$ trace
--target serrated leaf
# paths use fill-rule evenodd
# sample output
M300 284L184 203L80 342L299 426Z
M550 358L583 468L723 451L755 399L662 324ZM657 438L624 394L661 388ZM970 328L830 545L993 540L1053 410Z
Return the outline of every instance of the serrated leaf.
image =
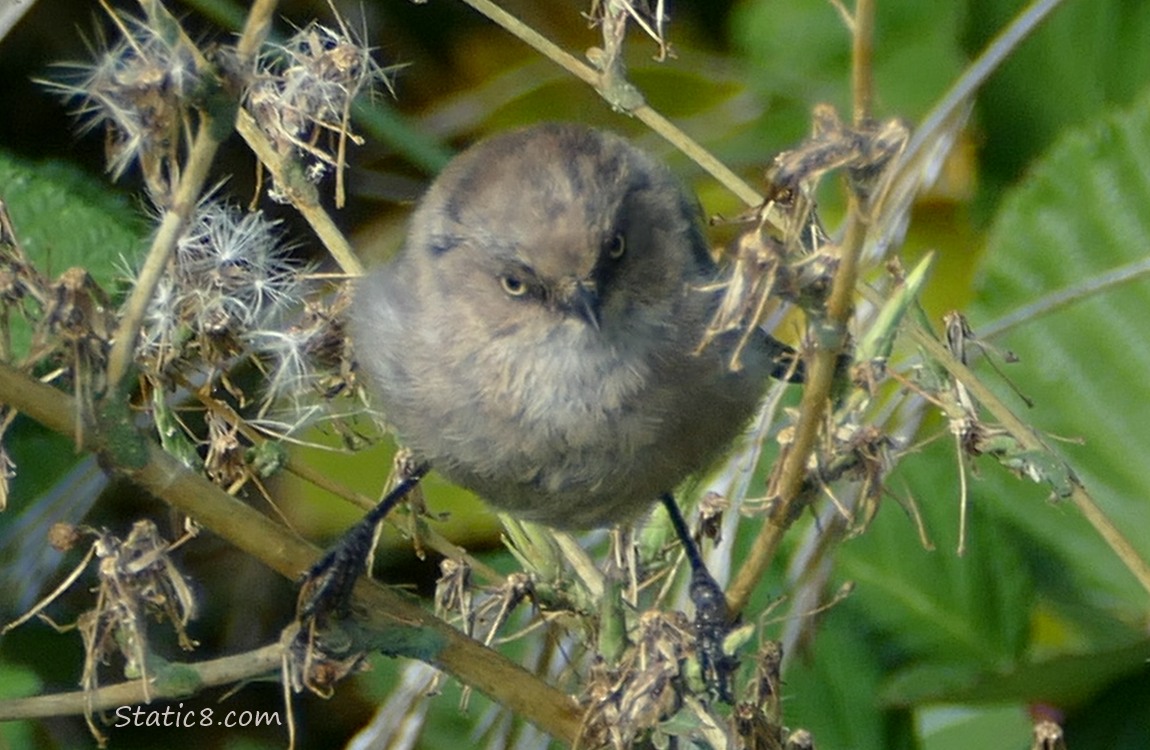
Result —
M1150 253L1150 96L1143 95L1133 107L1064 136L1034 168L1026 180L1007 195L991 229L971 320L981 324L1033 303L1046 295L1063 292ZM1150 559L1150 528L1150 474L1146 469L1145 446L1150 439L1150 405L1145 397L1145 373L1150 370L1150 341L1143 323L1150 305L1150 279L1091 294L1076 304L1048 311L1009 331L999 342L1021 358L1009 373L1038 405L1023 416L1035 426L1051 434L1080 438L1083 444L1058 447L1107 515L1124 532L1144 559ZM1131 619L1145 610L1146 594L1103 541L1074 509L1036 504L1009 482L996 477L981 491L998 497L990 506L1057 551L1081 590L1108 608L1126 609Z
M121 256L129 257L140 248L141 240L146 230L141 213L104 183L63 162L28 162L0 152L0 192L12 215L17 233L33 261L42 264L41 270L55 275L72 266L85 266L101 286L109 287L116 273L116 264Z

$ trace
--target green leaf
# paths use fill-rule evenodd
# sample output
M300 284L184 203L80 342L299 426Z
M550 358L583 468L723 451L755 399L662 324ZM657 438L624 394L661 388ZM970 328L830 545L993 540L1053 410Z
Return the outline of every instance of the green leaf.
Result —
M28 162L0 151L0 194L8 205L17 233L30 257L45 273L58 274L72 266L85 266L100 285L109 288L116 273L116 264L120 257L132 257L140 248L146 228L143 214L105 183L64 162Z
M803 728L813 733L819 748L898 748L915 746L906 712L882 708L878 700L881 671L880 659L870 634L860 627L853 613L840 606L832 610L820 626L814 646L809 653L791 660L784 675L784 723L792 729Z
M1090 294L1076 303L1031 318L994 341L1021 357L1008 373L1037 404L1021 416L1046 433L1081 439L1082 445L1056 444L1102 508L1146 560L1150 555L1150 512L1150 474L1146 471L1145 446L1150 440L1150 409L1145 398L1145 373L1150 370L1150 343L1144 323L1150 304L1150 283L1138 281ZM1129 109L1064 136L1005 199L991 229L970 320L980 324L1034 303L1045 295L1064 292L1131 261L1144 258L1150 248L1150 96L1144 95ZM1145 609L1146 593L1074 508L1034 503L1034 493L1020 488L1018 484L994 475L981 492L996 499L987 505L1053 550L1084 595L1134 624ZM998 388L1009 403L1018 403L1003 387ZM987 379L991 384L1002 383L992 374Z
M1011 670L982 674L975 678L959 669L929 665L910 668L899 673L882 691L883 703L896 706L930 703L953 703L980 704L1010 702L1019 703L1043 703L1065 707L1081 704L1118 678L1143 672L1150 653L1150 641L1144 640L1129 647L1082 654L1066 655L1039 662L1020 664Z
M742 4L732 16L731 37L754 71L749 79L773 104L770 120L784 118L790 121L784 135L787 141L802 136L808 128L810 107L817 102L828 101L843 110L849 105L850 32L831 3L787 3L759 0ZM913 0L890 0L877 4L874 59L876 90L881 93L876 103L878 116L920 117L961 71L963 58L959 45L959 6L954 3L924 3Z
M1033 721L1022 706L1011 706L974 709L945 706L924 711L917 720L923 736L921 746L923 750L968 750L972 748L1024 748L1027 738L1032 735Z
M0 151L0 198L7 206L16 234L31 262L46 276L55 278L70 267L85 267L104 291L110 291L118 274L117 265L121 258L132 259L139 253L146 230L142 214L103 182L95 180L72 165L54 161L36 163L23 160ZM30 334L29 329L17 315L13 318L13 349L17 357L26 351Z
M24 666L0 661L0 699L32 697L43 689L43 682L33 670ZM12 722L0 722L0 745L7 747L36 747L35 723L31 721L14 721Z
M851 604L865 609L865 617L885 630L911 661L926 661L934 664L958 665L969 674L1013 664L1024 651L1029 623L1029 601L1033 584L1016 539L975 501L971 502L966 555L957 556L960 497L958 467L952 438L943 438L921 453L906 459L888 483L894 493L913 497L936 549L924 550L911 521L891 502L881 510L867 533L843 546L840 555L842 574L858 585Z
M1035 34L1020 47L986 85L979 96L979 120L986 135L982 157L991 182L1011 181L1039 154L1043 152L1067 127L1079 126L1109 107L1126 105L1150 80L1150 45L1143 43L1150 33L1150 4L1125 0L1096 0L1086 3L1066 2ZM980 49L1024 5L1017 0L971 0L968 14L970 50Z

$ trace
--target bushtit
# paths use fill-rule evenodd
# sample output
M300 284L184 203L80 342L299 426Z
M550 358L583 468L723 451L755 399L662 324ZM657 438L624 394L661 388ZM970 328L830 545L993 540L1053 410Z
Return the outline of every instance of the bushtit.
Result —
M723 591L709 574L670 492L688 475L707 466L744 427L771 377L801 378L794 351L760 331L743 353L741 370L728 366L741 332L722 334L700 347L724 291L701 229L699 207L669 170L619 137L580 126L551 124L524 129L483 141L453 160L436 180L415 213L406 245L396 258L359 281L350 314L350 331L357 357L386 419L417 458L416 467L312 569L299 598L301 619L344 610L378 522L430 467L517 517L563 528L586 528L630 521L659 499L665 504L692 568L690 594L696 606L696 628L702 669L723 699L730 700L729 678L737 663L722 647L731 623Z
M719 273L702 234L699 206L667 168L616 135L576 125L548 124L511 132L481 142L454 159L433 184L414 215L406 245L397 257L359 281L350 315L350 331L359 362L387 422L420 460L514 516L562 528L598 527L632 520L689 475L707 466L744 429L771 376L783 377L793 365L793 350L762 333L743 355L740 371L728 367L738 331L698 348L720 300Z

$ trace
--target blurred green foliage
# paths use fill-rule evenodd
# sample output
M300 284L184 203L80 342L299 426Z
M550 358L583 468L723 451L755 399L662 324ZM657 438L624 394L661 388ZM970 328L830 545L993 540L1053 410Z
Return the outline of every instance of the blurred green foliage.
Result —
M924 551L910 520L889 500L868 532L838 549L834 581L854 581L853 596L825 614L784 678L787 723L811 729L820 749L1026 747L1029 710L1059 712L1072 750L1144 748L1150 739L1147 596L1074 508L1047 502L1048 489L1010 475L986 458L960 468L946 426L928 418L921 433L943 438L903 460L888 482L891 493L916 500L936 549ZM940 256L924 305L932 314L966 302L975 329L1030 303L1148 254L1150 240L1150 4L1128 0L1068 1L980 92L973 120L941 186L919 204L907 243L908 257L931 248ZM390 206L452 149L493 130L544 119L577 119L626 131L695 183L707 212L732 215L742 208L665 144L452 0L417 6L380 0L364 4L381 57L414 63L403 74L375 139L353 156L355 202L346 213L361 226L362 244L395 247L405 213ZM850 38L832 3L803 0L742 0L701 9L681 1L670 32L678 57L655 64L653 46L636 36L630 48L633 77L651 102L753 182L773 154L805 136L812 104L827 101L848 110ZM1150 559L1150 477L1142 456L1150 420L1144 373L1150 370L1145 281L1132 281L1056 311L1037 314L996 341L1021 356L1007 372L1038 405L1025 411L1004 385L996 388L1037 428L1083 442L1059 446L1107 512ZM115 259L137 249L142 226L122 195L109 201L87 139L75 155L90 171L30 161L36 134L14 132L10 123L1 128L0 189L30 249L55 272L85 264L107 288ZM920 119L967 62L1024 4L1015 0L971 0L949 3L879 0L875 59L877 115ZM394 686L404 664L376 657L376 669L342 686L332 705L305 699L298 708L312 746L344 744ZM574 4L519 1L508 7L575 52L597 43ZM239 647L275 633L277 605L257 585L231 598L234 607L268 608L266 630L237 636L226 606L195 627L216 648ZM15 65L13 54L43 37L46 50L67 49L73 28L50 22L65 0L41 0L29 20L0 42L0 66ZM476 697L468 714L458 710L456 685L434 702L422 748L465 745L486 702ZM483 511L455 505L458 489L430 485L433 510L453 509L454 536L472 549L496 544L496 527ZM336 457L320 465L367 493L376 491L390 459L385 451ZM30 672L53 646L45 640L16 654L0 641L0 684L39 690ZM323 536L351 516L287 486L304 533ZM970 549L957 557L958 471L971 475ZM2 736L12 746L68 747L75 728L51 734L18 727ZM434 567L397 550L390 578L427 587ZM22 471L35 466L35 451L60 455L62 443L40 449L34 430L9 436ZM236 8L188 1L189 24L236 16ZM175 735L115 735L118 747L161 746ZM220 736L215 746L274 747L283 741ZM59 470L34 467L37 493L51 488ZM284 15L301 24L314 7L285 2ZM782 573L774 570L762 596L786 593ZM57 104L49 128L66 128L69 119ZM12 514L29 502L14 496Z

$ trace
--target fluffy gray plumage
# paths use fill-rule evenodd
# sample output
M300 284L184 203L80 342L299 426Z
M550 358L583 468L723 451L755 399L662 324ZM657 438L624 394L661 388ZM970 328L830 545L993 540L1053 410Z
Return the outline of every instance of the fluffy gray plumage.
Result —
M748 422L785 347L765 336L745 353L739 373L727 368L734 339L719 338L699 354L695 353L722 293L710 287L719 273L706 248L696 203L666 168L618 136L575 125L542 125L483 140L453 160L433 184L414 215L406 246L395 259L370 273L358 285L351 313L351 333L358 360L385 416L404 444L446 477L518 517L564 528L601 527L634 518L660 496L717 457Z

